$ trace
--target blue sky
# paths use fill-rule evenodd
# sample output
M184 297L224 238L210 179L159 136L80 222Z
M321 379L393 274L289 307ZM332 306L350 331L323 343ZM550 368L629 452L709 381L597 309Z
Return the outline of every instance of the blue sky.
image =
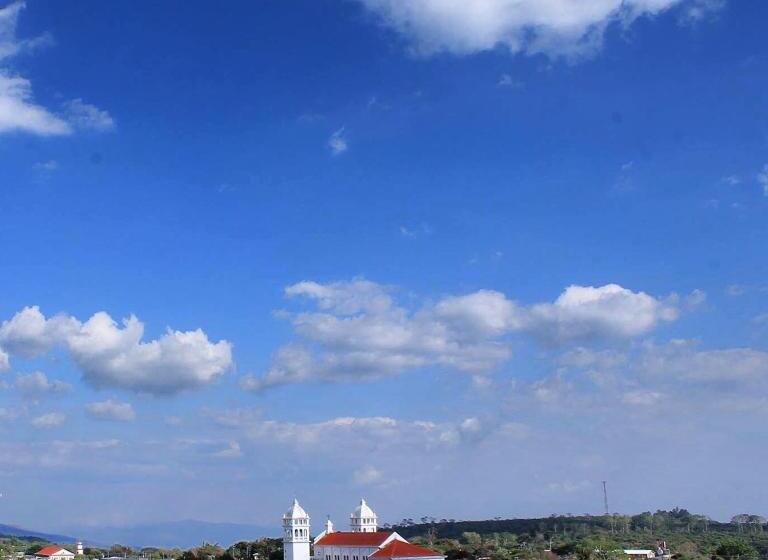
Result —
M11 3L0 8L0 515L2 520L48 530L186 518L273 524L295 494L316 519L330 512L340 523L361 494L367 497L385 521L424 515L459 518L599 512L602 480L610 481L612 508L624 513L680 505L721 518L763 507L768 496L756 464L764 463L768 393L768 288L765 244L768 197L768 47L763 36L768 4L717 0L483 1L293 0L229 4L176 2L139 6L129 2ZM53 493L68 507L67 519L45 507Z

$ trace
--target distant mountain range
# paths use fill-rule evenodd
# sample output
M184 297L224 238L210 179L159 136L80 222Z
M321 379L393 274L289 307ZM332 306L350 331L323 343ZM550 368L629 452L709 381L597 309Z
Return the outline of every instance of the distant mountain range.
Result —
M156 546L166 548L179 547L183 549L198 545L203 542L217 543L224 547L242 540L255 540L262 537L272 537L281 535L278 528L232 523L216 523L193 520L185 520L174 522L151 523L122 527L71 527L67 529L79 537L30 530L9 525L0 524L0 536L32 537L47 541L61 543L74 543L78 538L83 540L86 545L107 546L117 543L134 547Z
M67 529L82 536L84 542L103 545L118 543L134 547L156 546L166 548L179 547L183 549L198 545L203 542L216 543L224 547L243 540L255 540L262 537L280 536L280 531L275 525L270 527L231 523L216 523L193 520L182 520L184 521L152 523L123 527L88 527Z
M74 542L76 539L70 536L57 534L45 533L26 529L4 524L0 524L0 536L33 537L41 540L53 542L61 542L65 543L70 542Z

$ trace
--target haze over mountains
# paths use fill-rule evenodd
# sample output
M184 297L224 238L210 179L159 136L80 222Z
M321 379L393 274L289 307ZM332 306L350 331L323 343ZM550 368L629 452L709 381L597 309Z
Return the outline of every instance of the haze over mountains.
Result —
M5 524L0 524L0 535L5 536L23 536L36 537L40 539L54 542L61 541L67 541L76 540L72 537L59 534L45 533Z
M280 535L279 528L233 523L217 523L194 520L184 520L172 522L149 523L123 527L68 527L66 533L77 536L47 533L0 524L0 535L31 536L55 542L71 542L81 538L86 544L107 545L117 543L137 547L151 546L188 548L204 542L217 543L226 546L241 540L253 540L266 536L271 537Z

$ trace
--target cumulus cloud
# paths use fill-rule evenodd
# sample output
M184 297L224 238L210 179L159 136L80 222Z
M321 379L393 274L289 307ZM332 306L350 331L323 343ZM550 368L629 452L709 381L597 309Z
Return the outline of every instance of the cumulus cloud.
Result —
M86 410L90 416L96 419L103 420L123 422L129 422L134 420L136 416L134 409L130 403L122 402L111 399L104 401L90 403L86 405Z
M64 340L77 329L78 322L70 316L58 315L47 319L40 311L38 306L31 306L23 309L15 314L11 319L4 321L0 326L0 346L12 355L16 355L26 358L33 358L47 352L56 344Z
M134 316L127 317L119 326L106 312L98 312L84 322L70 316L61 315L46 318L37 307L27 307L0 325L0 347L11 356L34 357L49 351L55 346L63 346L79 368L85 381L98 388L112 387L159 395L167 395L202 386L211 382L228 370L232 365L231 344L226 341L211 342L201 329L185 332L168 329L165 334L154 340L143 342L144 324Z
M654 16L678 6L692 10L693 5L699 8L698 12L690 11L690 19L715 7L715 0L601 0L595 1L573 0L481 0L470 2L463 0L358 0L384 24L405 36L415 53L426 56L445 51L462 56L503 46L510 52L530 54L543 53L549 56L579 57L595 53L602 45L606 30L613 24L626 28L640 18Z
M182 332L169 329L158 339L142 343L144 326L135 316L124 319L122 329L107 313L101 312L95 314L67 339L67 345L73 359L81 370L86 381L97 387L118 387L153 394L173 394L183 390L199 387L209 383L224 373L232 365L231 344L226 341L211 343L205 333L201 330Z
M53 428L62 425L66 420L66 414L55 412L49 412L36 417L31 421L32 427L44 429Z
M49 394L58 394L66 392L72 388L70 384L57 380L49 380L44 373L37 371L29 373L17 375L15 382L15 387L26 396L31 397L37 397Z
M546 340L557 342L598 337L633 337L647 333L659 323L676 319L679 314L674 299L665 301L653 297L643 292L633 292L614 283L600 287L570 286L551 304L539 304L531 307L528 317L528 327L535 334Z
M345 380L380 377L428 366L441 366L477 374L489 371L511 358L508 337L514 333L527 333L549 343L557 344L579 340L634 337L649 332L661 322L673 320L678 314L673 299L666 301L613 284L600 287L571 286L553 303L523 306L497 291L485 290L423 302L414 308L404 306L394 300L391 288L361 279L348 282L320 283L307 281L286 287L287 297L300 297L316 308L297 313L282 312L278 315L290 321L298 339L278 349L268 370L261 376L246 376L241 381L243 388L251 390L312 379Z

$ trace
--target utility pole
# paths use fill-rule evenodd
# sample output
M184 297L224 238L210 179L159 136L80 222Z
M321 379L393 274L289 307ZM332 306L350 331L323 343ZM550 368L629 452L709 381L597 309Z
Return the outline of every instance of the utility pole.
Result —
M615 531L614 523L614 519L612 515L610 515L608 500L607 491L607 481L603 480L602 483L603 487L604 501L604 508L606 516L610 516L611 526L611 533L613 534Z

